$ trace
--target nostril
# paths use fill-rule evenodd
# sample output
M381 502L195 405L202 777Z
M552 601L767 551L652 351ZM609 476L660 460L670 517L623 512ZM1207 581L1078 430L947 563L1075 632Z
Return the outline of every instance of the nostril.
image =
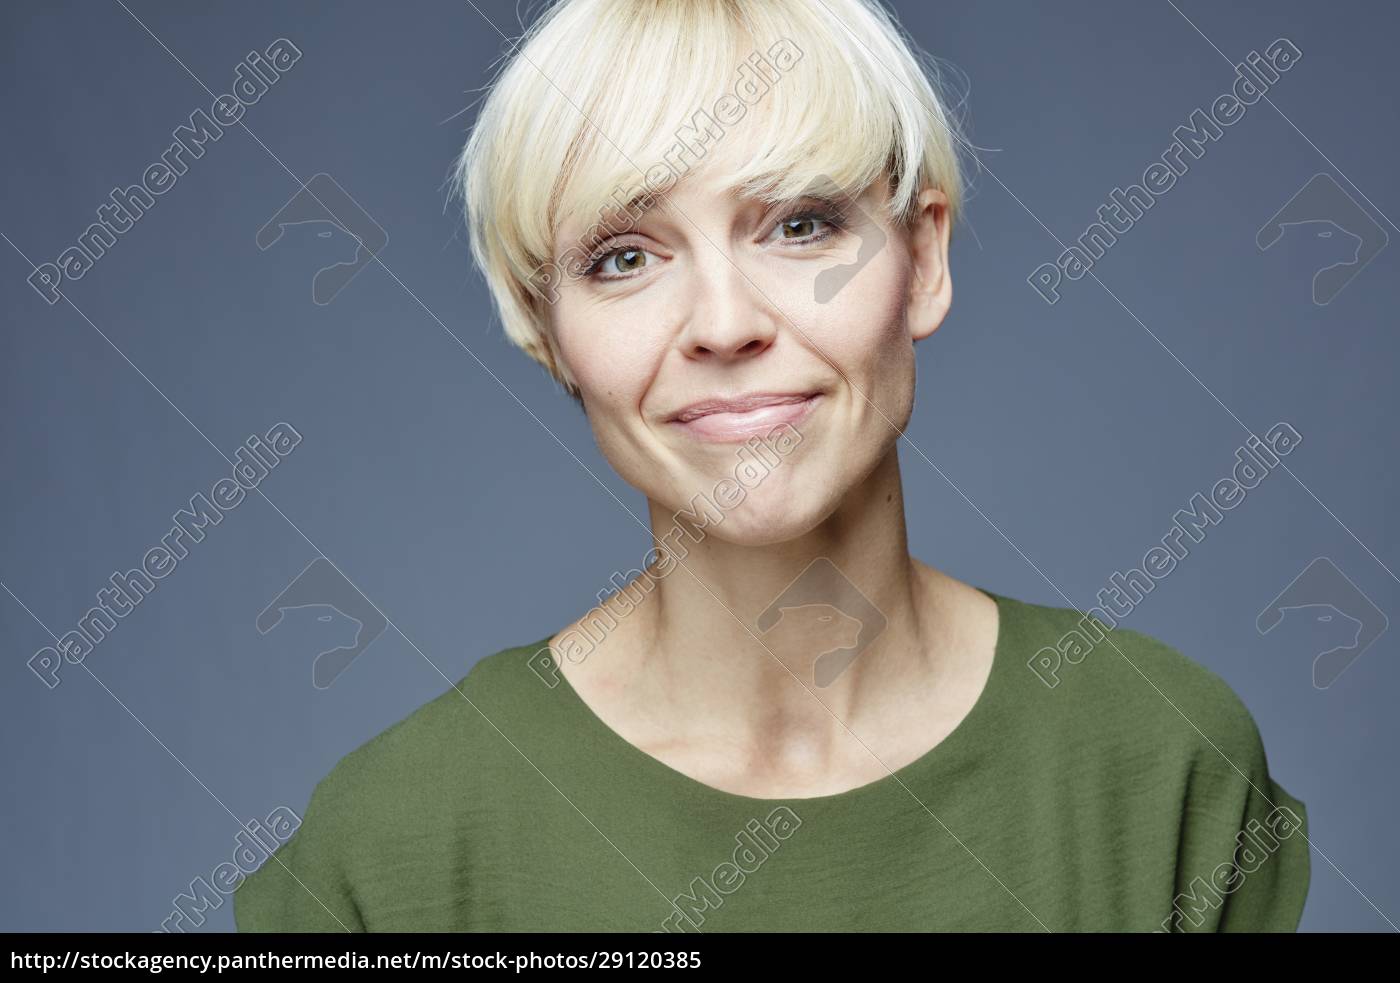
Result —
M748 358L760 354L770 346L771 340L760 337L750 337L748 341L739 344L720 342L703 343L699 341L692 341L686 349L690 358L710 359L717 358L724 360L735 358Z

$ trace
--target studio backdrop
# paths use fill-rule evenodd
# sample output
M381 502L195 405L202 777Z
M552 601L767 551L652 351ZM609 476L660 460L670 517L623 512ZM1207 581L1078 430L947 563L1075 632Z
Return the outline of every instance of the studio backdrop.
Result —
M0 919L3 930L231 931L230 868L253 869L298 820L313 787L343 755L458 682L480 658L564 625L647 553L644 501L601 460L583 414L542 371L507 343L470 255L448 176L497 64L533 9L508 2L7 2L0 11L4 185L0 185L0 506L1 778L7 860ZM1163 640L1226 679L1258 720L1274 778L1307 804L1313 870L1303 929L1393 931L1400 920L1400 846L1396 839L1400 605L1400 470L1396 466L1400 203L1392 43L1400 18L1384 4L902 0L892 5L917 44L937 55L964 127L972 193L953 240L954 307L945 325L918 348L919 398L901 453L915 555L970 583L1032 602L1085 609L1116 588L1130 600L1122 624ZM1054 701L1112 652L1072 659L1020 657ZM1287 455L1259 448L1288 431Z

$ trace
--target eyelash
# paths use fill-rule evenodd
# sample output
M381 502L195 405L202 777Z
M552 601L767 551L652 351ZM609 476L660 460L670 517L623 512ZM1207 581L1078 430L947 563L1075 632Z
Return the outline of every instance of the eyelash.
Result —
M794 240L778 240L792 242L802 248L824 241L844 228L834 209L808 206L794 208L773 223L772 228L776 229L788 223L803 219L823 223L826 228L822 232ZM646 252L642 246L633 244L621 244L591 256L584 261L583 274L584 278L605 281L617 281L632 278L638 274L623 274L605 275L601 273L602 266L609 259L620 254L633 251Z

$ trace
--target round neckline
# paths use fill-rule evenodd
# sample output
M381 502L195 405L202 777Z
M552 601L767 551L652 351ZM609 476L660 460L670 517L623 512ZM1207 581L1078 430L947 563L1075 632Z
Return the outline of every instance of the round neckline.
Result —
M585 726L597 734L599 741L636 765L638 769L679 793L716 802L742 804L750 807L813 806L854 802L858 799L878 796L890 789L903 789L921 773L958 755L985 728L1006 688L1007 660L1011 599L980 587L972 586L995 603L997 612L997 629L991 665L982 688L970 709L945 737L906 764L866 783L838 792L819 796L771 798L742 795L712 786L677 769L628 741L609 724L585 701L562 671L555 673L565 691L564 696ZM550 644L553 633L528 650L534 653L545 647L557 659Z

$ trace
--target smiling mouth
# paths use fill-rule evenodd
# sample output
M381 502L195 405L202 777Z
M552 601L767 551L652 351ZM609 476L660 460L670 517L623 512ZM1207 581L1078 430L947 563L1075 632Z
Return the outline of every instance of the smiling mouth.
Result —
M719 442L742 441L752 436L767 434L782 424L793 425L808 415L822 397L820 392L801 393L765 393L703 402L691 405L675 415L670 421L698 439Z

